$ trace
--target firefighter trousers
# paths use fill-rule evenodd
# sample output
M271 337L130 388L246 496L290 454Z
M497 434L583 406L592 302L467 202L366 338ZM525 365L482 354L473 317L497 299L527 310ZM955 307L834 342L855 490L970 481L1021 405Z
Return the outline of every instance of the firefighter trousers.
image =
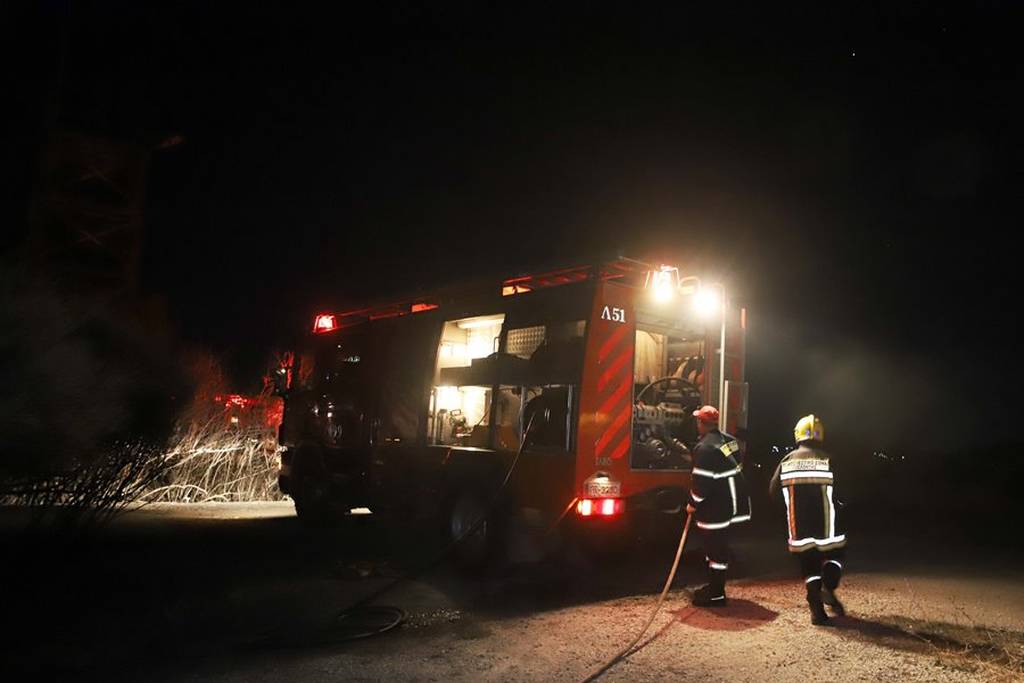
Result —
M723 592L731 554L729 543L729 528L720 529L700 529L701 536L706 558L709 585Z
M802 576L805 582L808 600L814 602L820 601L820 592L823 587L831 591L837 589L842 577L842 563L843 549L823 552L813 548L798 554Z

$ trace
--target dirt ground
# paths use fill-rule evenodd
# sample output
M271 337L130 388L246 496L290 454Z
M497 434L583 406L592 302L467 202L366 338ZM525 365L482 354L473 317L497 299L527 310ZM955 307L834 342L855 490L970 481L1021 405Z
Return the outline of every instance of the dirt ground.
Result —
M336 620L341 609L389 582L432 550L421 537L397 536L362 518L331 532L311 532L299 526L288 503L251 505L155 506L127 515L86 547L68 549L61 570L55 570L46 546L14 538L37 564L32 576L15 577L9 560L5 582L18 581L6 620L21 636L6 640L3 655L14 671L30 676L61 674L79 679L226 681L396 681L580 681L629 641L648 616L671 562L671 544L613 562L567 554L546 562L511 567L471 580L444 566L397 587L377 602L401 607L409 617L399 629L375 638L345 642L346 624ZM688 550L672 593L639 650L604 676L607 681L706 680L755 681L790 680L939 681L1024 680L1024 590L1017 551L945 547L922 536L854 539L841 592L850 613L826 628L810 625L799 579L775 529L753 527L734 540L737 578L729 585L730 606L719 610L693 608L686 589L702 582L699 544Z

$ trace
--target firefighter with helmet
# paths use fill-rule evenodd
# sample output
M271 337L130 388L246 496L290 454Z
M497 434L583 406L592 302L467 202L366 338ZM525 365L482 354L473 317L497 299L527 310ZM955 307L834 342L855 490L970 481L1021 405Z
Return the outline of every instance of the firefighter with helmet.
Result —
M725 582L730 560L729 531L732 524L750 520L750 503L740 466L734 458L740 448L734 437L719 430L719 411L712 406L703 406L692 413L697 420L698 441L694 449L694 466L692 472L692 482L687 512L693 515L701 535L706 557L709 583L695 591L693 601L696 606L716 607L726 605Z
M794 430L797 448L786 455L778 465L769 485L769 493L774 499L781 490L786 506L788 521L788 548L799 560L812 622L816 625L828 625L828 616L823 606L828 605L836 616L844 616L845 610L835 593L842 576L842 553L847 541L839 518L829 454L823 450L824 426L816 415L807 415L799 420Z

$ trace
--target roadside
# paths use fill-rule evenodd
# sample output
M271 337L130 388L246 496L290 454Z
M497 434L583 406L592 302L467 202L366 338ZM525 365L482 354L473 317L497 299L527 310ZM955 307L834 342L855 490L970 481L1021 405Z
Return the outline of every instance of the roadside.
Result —
M729 607L719 612L690 607L685 593L676 590L640 651L608 673L604 680L714 680L759 681L792 678L796 680L937 681L1012 680L1021 674L1018 659L1016 673L992 653L970 653L963 648L980 645L994 631L972 629L957 598L949 599L949 592L967 595L979 590L1006 589L1012 585L951 579L907 595L870 576L853 575L843 590L852 616L837 620L833 628L822 629L809 626L799 581L741 581L732 587ZM642 595L507 618L456 609L414 614L410 625L394 636L340 646L328 644L249 651L206 658L168 674L166 680L224 681L296 680L525 681L579 681L617 650L641 626L654 600ZM986 624L995 605L971 606L972 618ZM1024 642L1019 631L1006 646L1019 648ZM929 620L901 616L917 614L928 609ZM951 638L957 628L970 635L968 639Z
M5 564L5 585L19 585L6 612L8 638L4 650L12 670L34 675L57 672L83 677L183 680L381 680L578 680L622 646L644 621L671 561L671 548L664 547L611 562L568 554L541 564L518 566L470 580L444 567L398 587L379 602L402 607L410 616L402 629L378 638L341 644L337 613L437 550L426 538L381 529L370 519L353 519L335 531L310 532L297 522L288 503L187 505L159 505L128 514L92 542L55 548L43 539L16 539L18 562ZM689 608L685 592L675 589L652 630L656 637L608 675L608 680L700 679L763 680L785 676L877 680L980 680L1010 673L1024 627L1024 590L1014 569L1022 564L1011 552L985 551L983 566L969 548L953 549L906 537L863 537L852 546L843 593L852 615L831 630L810 627L792 562L774 535L759 527L746 530L736 542L738 580L731 587L732 606L719 613ZM676 586L694 586L703 579L697 545L687 552ZM1005 663L988 638L1009 647Z

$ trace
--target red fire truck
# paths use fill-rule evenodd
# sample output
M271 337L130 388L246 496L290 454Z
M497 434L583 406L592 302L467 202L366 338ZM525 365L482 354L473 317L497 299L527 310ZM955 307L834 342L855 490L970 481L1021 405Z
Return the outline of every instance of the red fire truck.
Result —
M458 550L467 563L483 561L510 529L545 530L572 504L568 522L585 535L629 528L655 516L680 515L690 483L691 449L697 436L691 410L707 403L721 406L727 432L747 426L747 386L744 382L745 310L727 304L723 288L680 276L677 269L622 259L455 288L397 303L315 315L307 349L295 355L295 366L281 369L285 411L279 439L283 450L279 484L294 500L299 517L322 521L338 510L360 507L406 519L436 517L449 538L459 538L485 514L488 518Z

